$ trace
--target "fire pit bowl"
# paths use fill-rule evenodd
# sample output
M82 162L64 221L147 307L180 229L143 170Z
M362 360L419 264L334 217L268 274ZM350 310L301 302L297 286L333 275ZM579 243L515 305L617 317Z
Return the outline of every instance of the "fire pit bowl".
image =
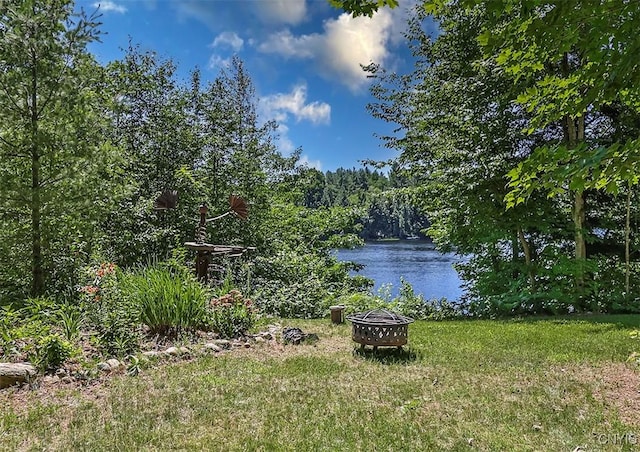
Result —
M357 313L346 316L347 319L352 322L352 339L364 349L365 345L371 345L375 351L378 346L394 346L400 349L407 343L408 337L408 325L415 320L383 309L378 309L365 312Z

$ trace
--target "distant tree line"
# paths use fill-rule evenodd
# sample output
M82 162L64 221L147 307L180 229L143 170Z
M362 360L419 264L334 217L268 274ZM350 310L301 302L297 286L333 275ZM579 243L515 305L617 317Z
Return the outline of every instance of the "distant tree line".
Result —
M426 238L425 231L429 225L428 218L419 210L414 191L414 181L404 175L393 166L387 174L376 169L372 170L368 167L347 169L339 168L334 171L321 172L314 169L308 169L303 202L304 206L309 208L332 207L350 207L359 209L360 217L358 223L360 227L359 236L366 240L397 238L401 239L414 238Z

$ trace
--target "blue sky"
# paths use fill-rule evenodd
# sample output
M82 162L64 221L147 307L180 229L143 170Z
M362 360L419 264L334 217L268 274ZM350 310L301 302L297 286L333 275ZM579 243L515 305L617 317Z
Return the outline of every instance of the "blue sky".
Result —
M78 0L76 5L90 12L99 6L102 14L102 43L91 45L91 50L102 63L122 57L130 38L144 50L153 50L163 57L172 58L178 66L180 75L186 79L190 70L197 66L202 70L204 80L213 79L234 54L243 60L253 80L260 101L259 112L263 120L276 119L279 124L279 147L285 155L298 147L302 147L303 161L321 170L334 170L339 167L359 167L362 159L384 160L394 156L396 152L384 148L374 133L383 134L391 131L391 126L371 117L365 107L372 99L368 91L369 81L359 65L374 62L403 73L411 70L412 60L402 33L405 28L408 0L395 10L384 9L371 18L354 18L333 8L323 0Z

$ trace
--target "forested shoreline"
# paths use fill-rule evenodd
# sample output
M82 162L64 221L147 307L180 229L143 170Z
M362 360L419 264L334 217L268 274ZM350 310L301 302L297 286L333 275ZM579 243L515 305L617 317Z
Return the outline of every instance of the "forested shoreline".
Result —
M338 207L358 208L361 214L357 224L359 238L366 240L395 239L427 239L425 232L429 225L428 218L418 210L416 200L411 193L416 187L411 180L400 175L397 169L392 167L388 175L376 169L372 170L365 166L365 168L340 169L323 173L312 169L309 174L309 181L306 185L303 204L307 208Z
M396 74L374 63L367 68L375 83L371 90L377 100L368 107L373 115L394 124L396 133L382 138L387 146L397 150L399 171L414 178L417 205L431 221L427 232L441 249L454 249L473 258L458 268L467 288L466 300L476 311L495 314L639 311L638 258L638 149L640 125L638 66L631 55L639 44L632 31L640 19L640 5L634 2L510 1L488 3L472 0L451 3L433 0L419 4L409 23L407 38L411 43L416 63L412 74ZM381 5L335 1L355 14L369 14ZM428 35L424 23L432 18L440 25L438 35ZM380 2L394 7L395 0Z

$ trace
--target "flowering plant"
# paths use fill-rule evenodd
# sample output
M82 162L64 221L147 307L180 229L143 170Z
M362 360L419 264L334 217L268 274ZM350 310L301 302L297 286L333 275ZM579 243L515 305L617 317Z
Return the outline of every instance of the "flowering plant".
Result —
M98 302L102 299L103 293L111 281L110 281L116 272L116 265L113 263L102 263L98 266L93 266L88 268L86 272L91 282L83 286L78 289L84 296L86 299Z
M250 329L254 326L256 317L254 308L251 300L244 297L240 291L234 289L228 293L217 298L213 298L209 304L211 325L212 329L216 331L223 337L231 338L244 335Z
M89 266L85 270L86 284L77 289L81 293L83 304L83 309L86 319L94 334L93 339L98 347L105 353L116 356L123 356L134 351L137 347L140 331L138 319L139 316L136 307L123 292L121 286L124 273L112 262L103 262L98 265Z

